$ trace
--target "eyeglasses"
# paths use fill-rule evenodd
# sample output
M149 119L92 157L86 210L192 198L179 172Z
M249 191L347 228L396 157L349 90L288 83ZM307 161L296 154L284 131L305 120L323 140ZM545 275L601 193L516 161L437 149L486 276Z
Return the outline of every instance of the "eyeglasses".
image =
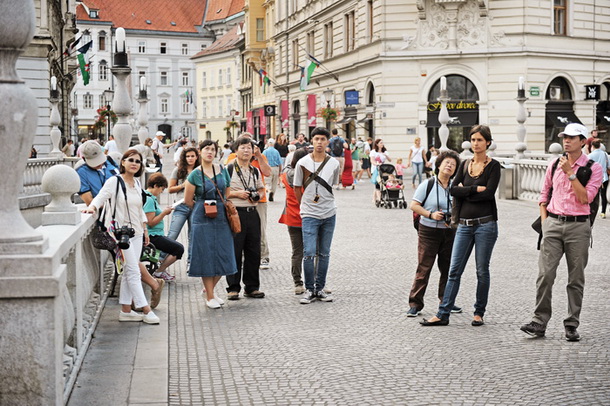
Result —
M141 164L141 160L131 158L127 158L127 159L124 160L131 163Z

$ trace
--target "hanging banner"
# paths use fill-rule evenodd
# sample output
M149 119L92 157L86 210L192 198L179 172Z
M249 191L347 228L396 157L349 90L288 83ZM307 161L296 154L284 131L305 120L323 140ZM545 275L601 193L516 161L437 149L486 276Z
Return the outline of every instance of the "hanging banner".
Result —
M246 132L251 133L249 134L254 134L253 111L248 111L246 114L247 121L246 122Z
M259 116L260 120L259 133L261 135L267 135L267 118L265 115L265 109L259 109Z
M314 94L310 94L307 96L308 114L308 126L311 127L316 127L317 125L316 99L316 95Z
M282 100L281 103L281 112L282 128L289 128L289 101L287 100Z

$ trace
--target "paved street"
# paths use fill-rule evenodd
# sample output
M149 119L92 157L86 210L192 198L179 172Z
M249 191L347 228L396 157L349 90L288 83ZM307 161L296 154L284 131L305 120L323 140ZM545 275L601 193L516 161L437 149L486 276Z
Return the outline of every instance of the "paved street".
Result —
M284 191L279 189L275 202L269 204L268 234L271 252L271 269L261 271L261 288L268 296L264 299L244 299L226 304L222 310L207 309L202 298L200 281L186 276L184 263L174 267L178 280L169 287L157 314L163 319L160 327L129 323L119 325L117 298L110 298L73 393L69 405L163 404L168 405L408 405L515 405L587 405L610 404L610 280L607 263L610 220L597 220L590 254L580 332L583 338L578 344L564 341L562 321L567 309L565 261L559 268L554 301L554 314L544 339L530 339L518 327L531 319L537 266L536 235L529 225L539 213L535 203L499 200L500 236L492 258L490 299L484 327L470 327L476 282L473 257L464 274L457 304L464 307L464 313L451 316L450 326L425 328L418 325L419 318L406 318L407 296L416 266L416 235L409 210L377 209L371 204L372 186L368 180L352 190L335 191L339 208L328 280L335 302L301 305L294 294L290 273L290 245L286 226L276 223L283 206ZM435 314L438 276L434 273L428 289L423 317ZM413 191L406 190L409 202ZM224 280L219 289L224 293Z

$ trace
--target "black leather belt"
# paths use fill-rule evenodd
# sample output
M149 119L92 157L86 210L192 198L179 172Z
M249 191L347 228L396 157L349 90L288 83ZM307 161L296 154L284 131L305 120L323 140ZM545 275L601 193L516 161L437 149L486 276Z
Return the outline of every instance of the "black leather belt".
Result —
M236 207L236 210L239 211L247 212L251 212L256 210L256 207L254 206L248 206L246 207Z
M559 215L549 212L548 213L549 217L555 218L561 221L568 222L586 222L589 217L588 215L571 216L567 216Z
M489 215L491 216L479 217L481 218L467 219L460 219L459 222L460 225L470 226L474 226L484 224L489 222L494 221L494 219L493 215Z

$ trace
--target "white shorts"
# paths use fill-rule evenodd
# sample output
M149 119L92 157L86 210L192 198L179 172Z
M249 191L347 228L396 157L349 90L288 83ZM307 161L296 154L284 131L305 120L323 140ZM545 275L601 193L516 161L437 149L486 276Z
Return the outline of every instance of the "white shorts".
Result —
M354 172L362 170L361 169L362 165L360 160L353 160L353 170Z

